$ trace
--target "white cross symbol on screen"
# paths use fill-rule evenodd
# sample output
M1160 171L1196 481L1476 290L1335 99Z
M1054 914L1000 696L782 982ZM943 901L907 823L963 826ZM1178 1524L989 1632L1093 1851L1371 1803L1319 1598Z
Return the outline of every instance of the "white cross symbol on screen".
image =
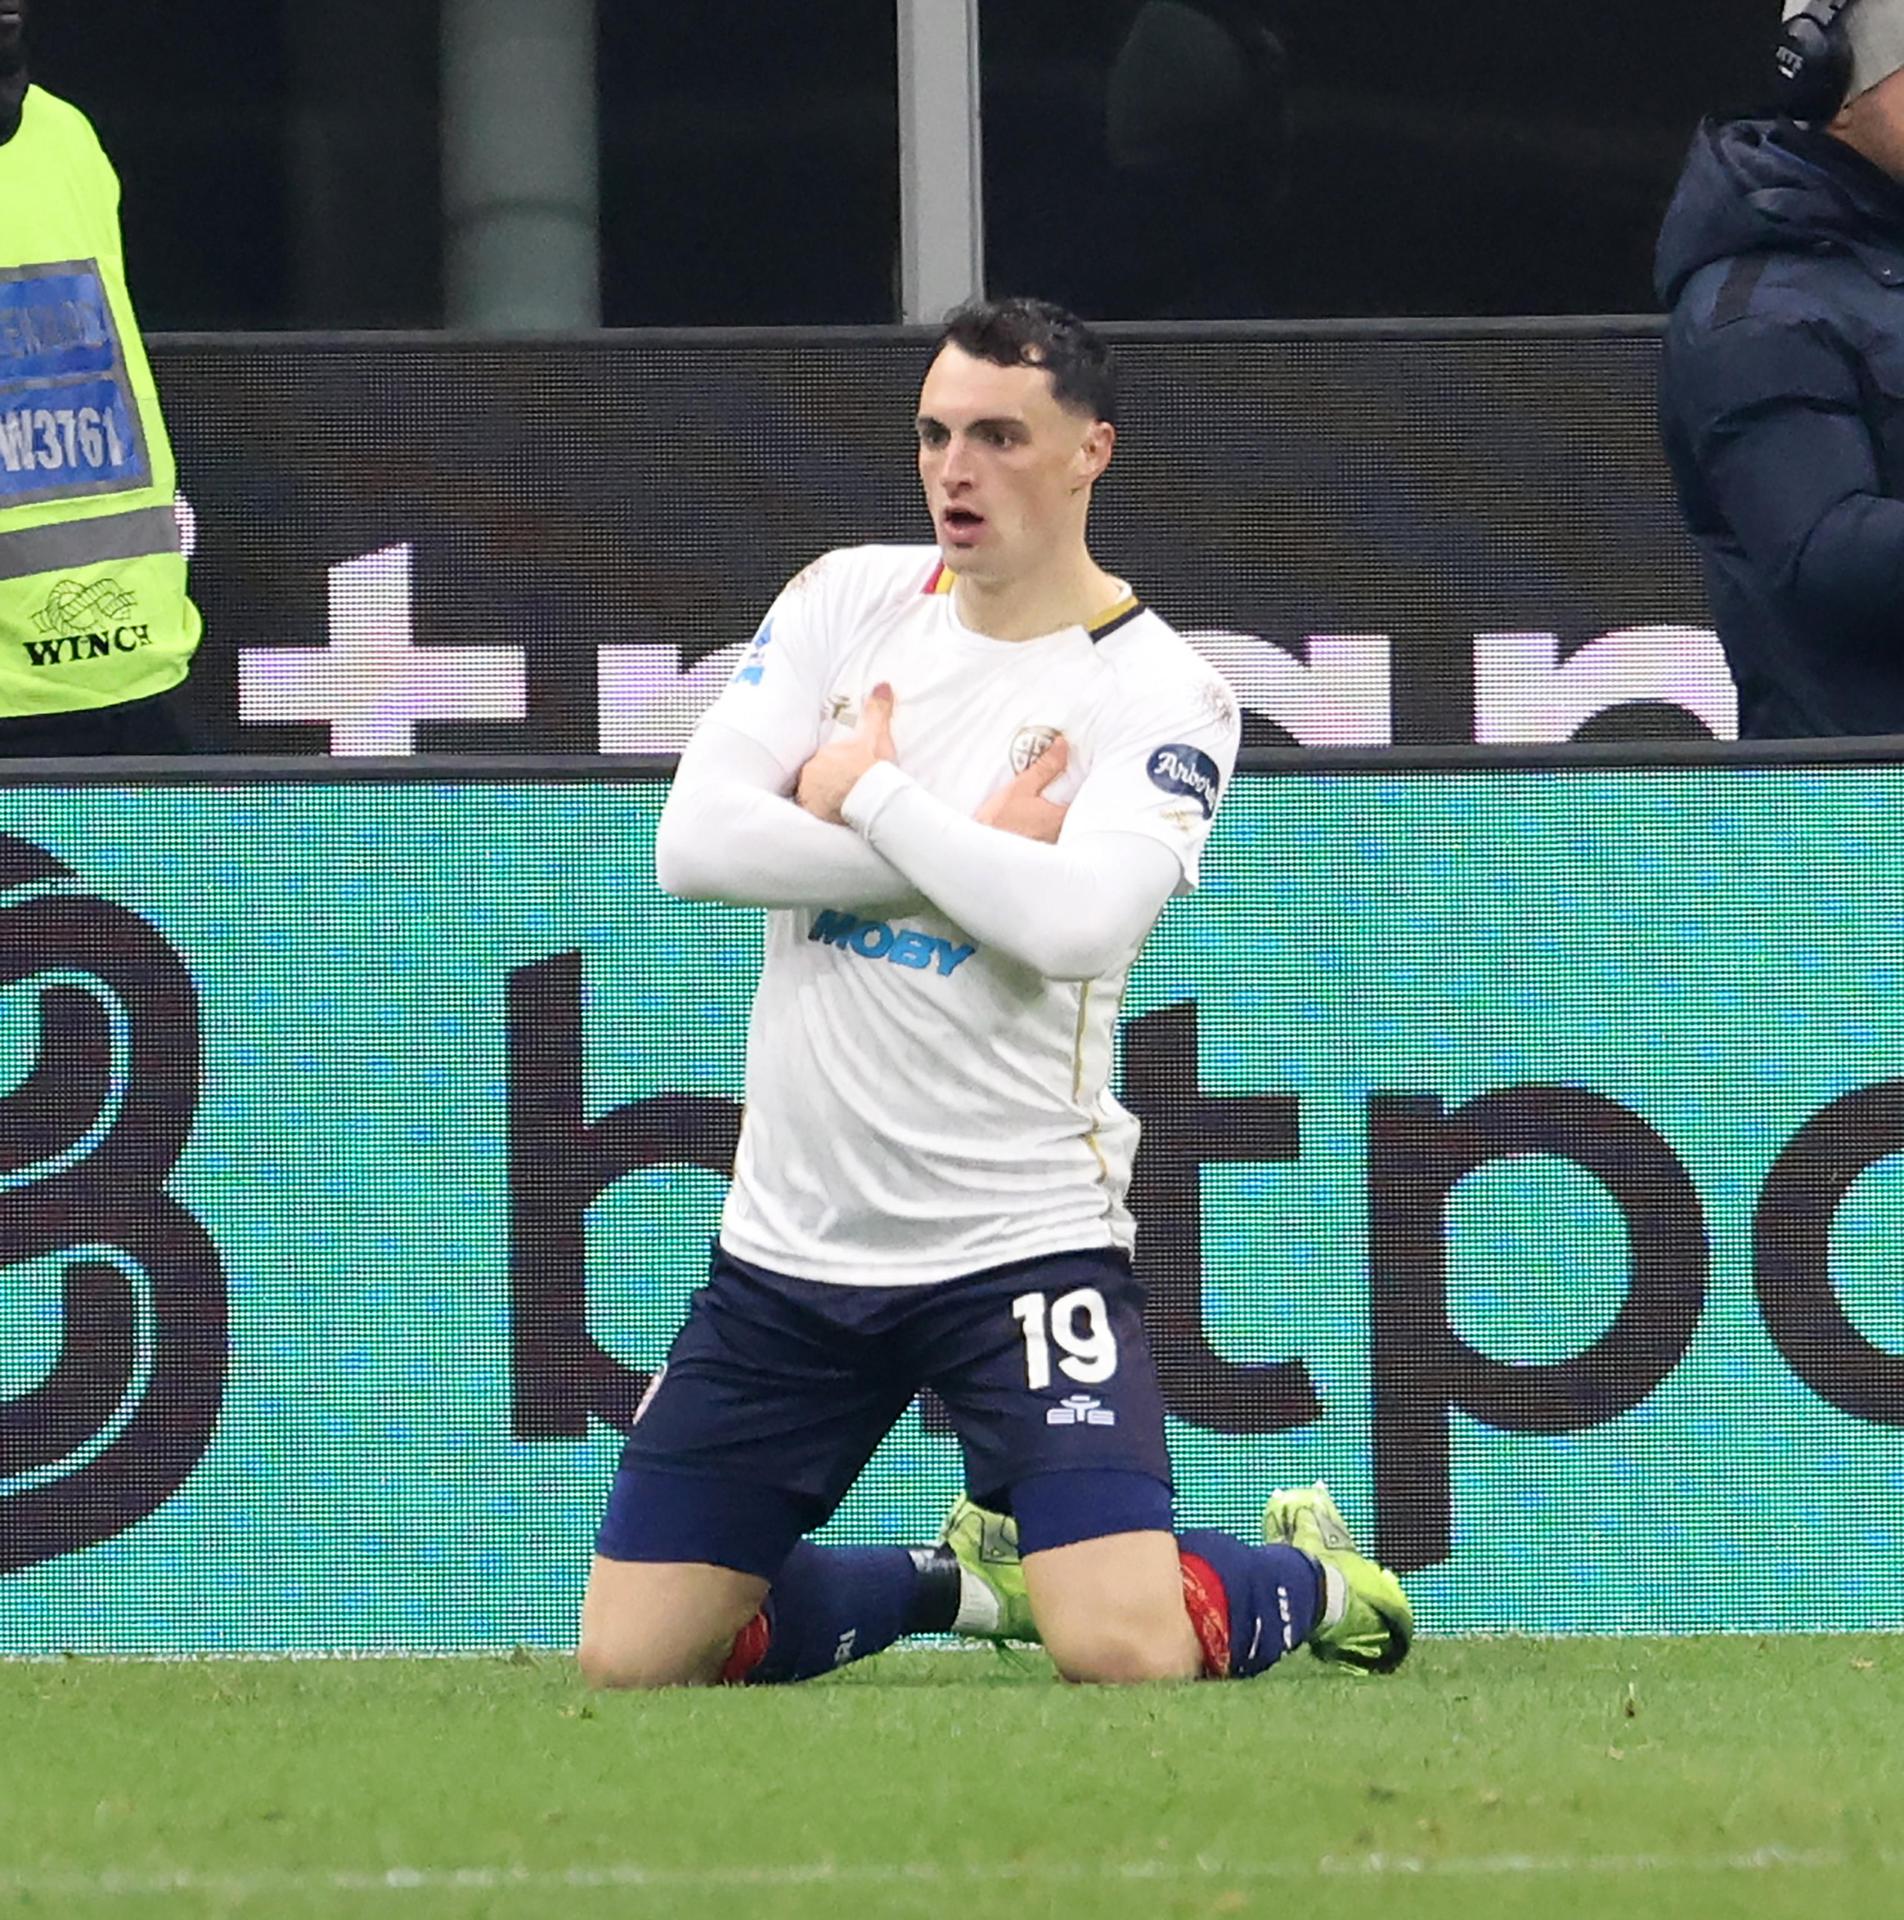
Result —
M322 722L330 727L331 751L337 755L409 754L415 751L415 726L422 720L521 720L526 713L526 664L524 648L416 646L412 637L412 547L401 544L352 560L329 570L329 645L322 647L240 647L238 711L244 723Z

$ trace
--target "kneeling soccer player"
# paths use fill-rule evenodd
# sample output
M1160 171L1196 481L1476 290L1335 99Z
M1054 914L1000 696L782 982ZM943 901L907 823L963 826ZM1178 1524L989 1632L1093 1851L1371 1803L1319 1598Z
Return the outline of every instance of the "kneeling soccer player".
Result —
M670 894L770 909L749 1034L745 1127L711 1270L629 1437L599 1536L581 1622L583 1673L603 1687L802 1680L927 1630L1040 1639L1066 1678L1104 1682L1256 1675L1297 1645L1368 1671L1393 1668L1409 1650L1413 1616L1396 1580L1360 1554L1321 1487L1273 1496L1260 1546L1214 1532L1174 1534L1162 1399L1143 1327L1125 1196L1138 1127L1108 1092L1117 1009L1132 961L1172 892L1189 891L1241 738L1234 698L1193 649L1090 557L1086 514L1117 437L1109 353L1079 320L1041 302L1010 301L965 308L949 320L919 398L917 458L938 545L839 550L807 568L780 596L684 755L657 837L657 879ZM960 1434L968 1489L937 1548L821 1548L802 1538L829 1517L881 1439L925 1384L938 1392Z

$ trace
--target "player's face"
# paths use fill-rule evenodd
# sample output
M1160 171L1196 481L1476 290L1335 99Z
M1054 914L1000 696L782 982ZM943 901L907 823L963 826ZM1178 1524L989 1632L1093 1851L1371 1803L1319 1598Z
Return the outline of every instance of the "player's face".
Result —
M921 394L917 425L919 469L941 554L953 571L983 580L1009 580L1035 571L1044 560L1081 537L1091 484L1107 466L1115 436L1113 427L1063 406L1054 398L1050 377L1037 367L1000 367L947 344L930 367Z

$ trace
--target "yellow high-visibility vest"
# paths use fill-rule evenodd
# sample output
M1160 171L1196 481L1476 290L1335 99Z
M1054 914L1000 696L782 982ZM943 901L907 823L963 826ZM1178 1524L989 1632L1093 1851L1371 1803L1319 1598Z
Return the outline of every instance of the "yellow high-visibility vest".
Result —
M0 717L94 709L161 693L184 678L202 628L190 597L174 504L177 471L125 282L116 175L83 113L40 88L28 87L19 129L0 149Z

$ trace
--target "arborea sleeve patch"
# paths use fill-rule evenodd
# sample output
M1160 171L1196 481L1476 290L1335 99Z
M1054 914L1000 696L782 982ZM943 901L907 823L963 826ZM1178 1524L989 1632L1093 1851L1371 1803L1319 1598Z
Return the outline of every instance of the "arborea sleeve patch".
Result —
M1171 743L1153 750L1147 763L1148 776L1153 785L1166 792L1188 796L1198 801L1206 819L1213 818L1223 780L1218 765L1208 754L1189 744Z

